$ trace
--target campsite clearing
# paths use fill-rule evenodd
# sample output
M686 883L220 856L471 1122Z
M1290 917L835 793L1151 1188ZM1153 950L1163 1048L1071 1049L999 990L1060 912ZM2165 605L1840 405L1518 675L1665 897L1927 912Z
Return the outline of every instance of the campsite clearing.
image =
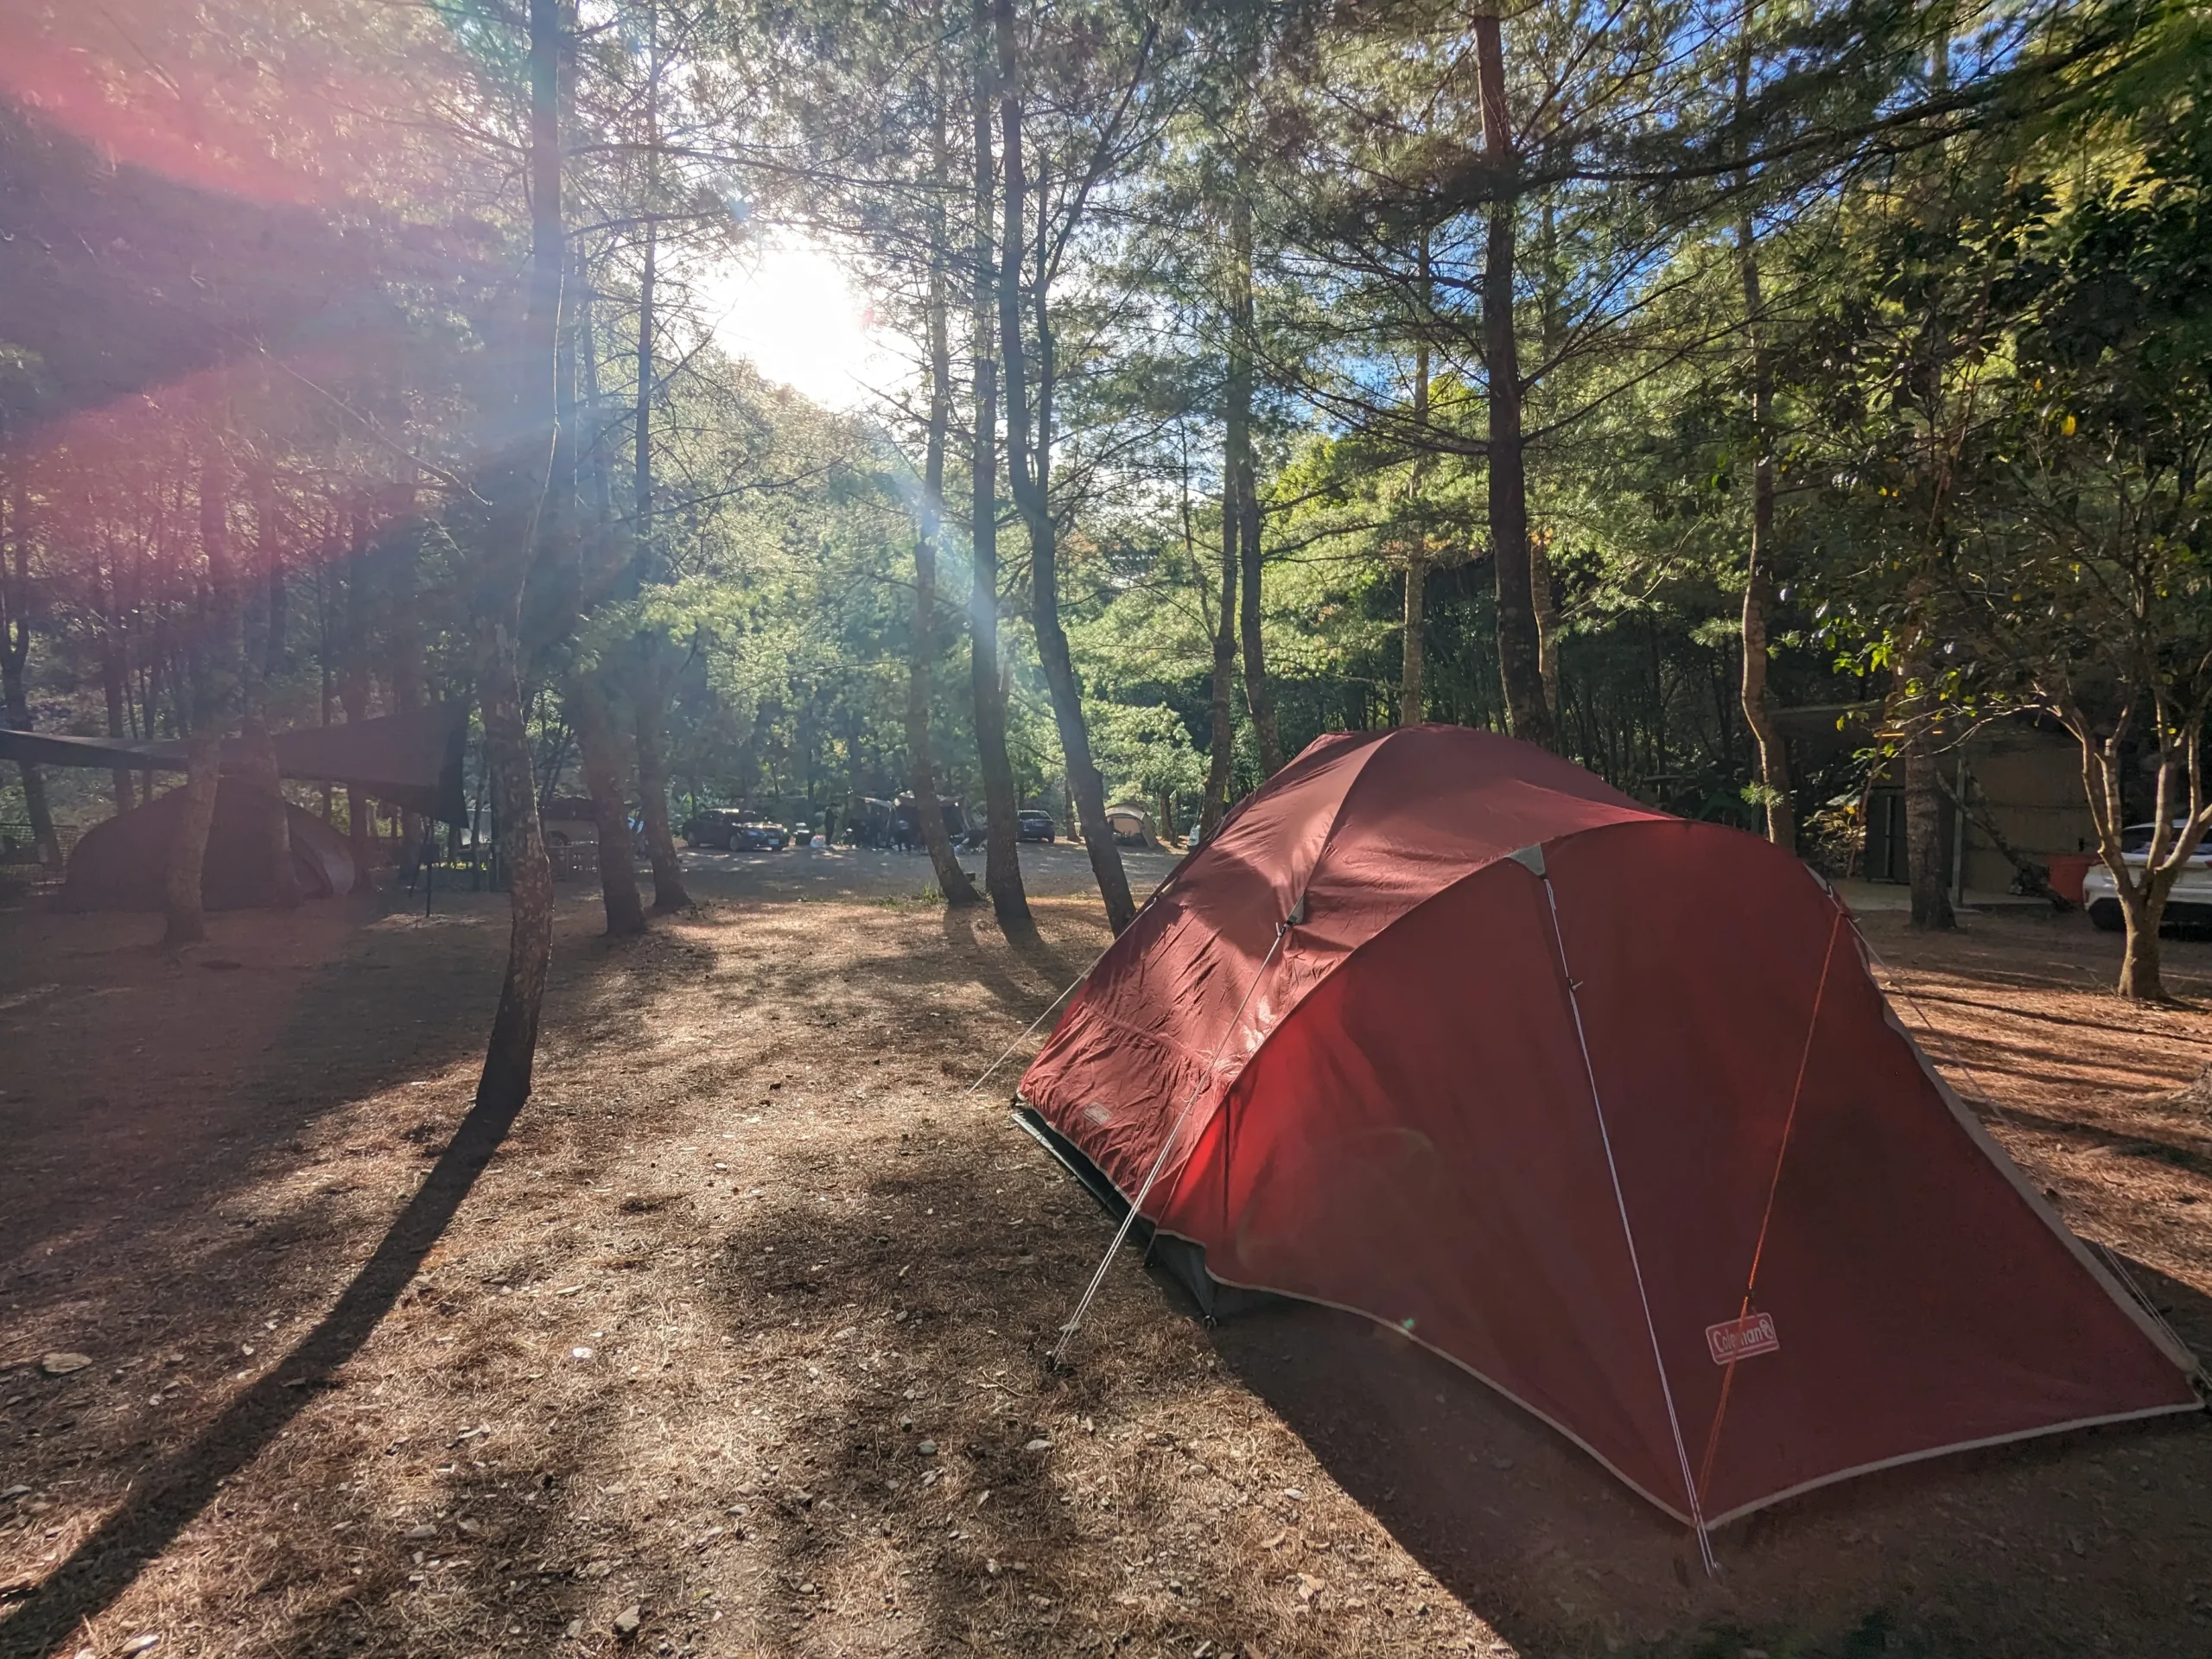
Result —
M1165 1281L1120 1264L1061 1378L1039 1363L1109 1232L1097 1209L1005 1116L1015 1063L972 1096L974 1075L1104 944L1079 849L1025 849L1041 925L1031 941L917 901L924 865L878 854L697 856L689 874L705 907L625 946L599 941L596 897L567 891L537 1092L472 1185L466 1116L505 934L503 900L459 895L430 920L336 905L211 918L211 942L175 961L149 951L154 918L0 914L0 1654L121 1650L152 1633L162 1654L470 1653L1352 1655L1357 1653L2200 1655L2212 1647L2212 1433L2201 1419L2060 1438L1859 1480L1722 1531L1715 1586L1679 1533L1587 1459L1443 1363L1364 1321L1312 1309L1270 1312L1207 1332ZM1916 940L1885 912L1866 928L1910 995L1898 1012L2076 1230L2115 1249L2198 1352L2212 1351L2212 1113L2162 1100L2212 1058L2212 1014L2125 1006L2104 993L2118 945L2075 918L1978 914L1959 938ZM2212 945L2174 943L2168 979L2182 995L2212 999ZM90 1355L90 1367L48 1377L49 1352ZM1131 858L1147 887L1166 859Z

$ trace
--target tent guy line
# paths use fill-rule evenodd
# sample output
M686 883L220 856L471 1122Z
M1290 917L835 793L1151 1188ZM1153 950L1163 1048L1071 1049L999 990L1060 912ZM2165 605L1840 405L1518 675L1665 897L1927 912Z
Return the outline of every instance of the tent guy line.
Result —
M1752 1302L1771 1227L1784 1164L1792 1141L1821 1015L1825 1002L1838 941L1850 912L1839 900L1822 960L1821 976L1806 1027L1806 1034L1777 1154L1758 1237L1753 1250L1738 1316L1738 1324L1752 1315ZM1732 1351L1724 1372L1721 1391L1706 1443L1694 1491L1701 1494L1708 1484L1741 1355Z

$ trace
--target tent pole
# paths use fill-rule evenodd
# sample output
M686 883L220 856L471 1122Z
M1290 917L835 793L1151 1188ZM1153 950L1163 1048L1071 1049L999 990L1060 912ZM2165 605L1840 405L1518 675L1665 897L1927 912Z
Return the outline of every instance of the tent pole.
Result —
M1618 1209L1659 1379L1672 1438L1679 1459L1688 1505L1702 1563L1709 1577L1719 1578L1719 1567L1702 1511L1659 1340L1614 1155L1580 1008L1577 984L1567 958L1554 890L1542 863L1540 847L1532 868L1545 889L1557 953ZM1516 861L1529 862L1516 854Z

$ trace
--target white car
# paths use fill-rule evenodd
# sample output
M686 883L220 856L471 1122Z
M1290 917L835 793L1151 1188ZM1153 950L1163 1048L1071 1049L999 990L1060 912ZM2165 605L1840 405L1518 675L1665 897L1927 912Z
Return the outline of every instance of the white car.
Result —
M2212 838L2207 838L2183 869L2171 892L2163 916L2166 926L2203 927L2212 925ZM2126 920L2111 872L2100 861L2090 866L2083 879L2084 904L2092 924L2101 931L2121 931ZM2144 823L2126 827L2122 833L2123 860L2133 873L2144 869L2154 825Z

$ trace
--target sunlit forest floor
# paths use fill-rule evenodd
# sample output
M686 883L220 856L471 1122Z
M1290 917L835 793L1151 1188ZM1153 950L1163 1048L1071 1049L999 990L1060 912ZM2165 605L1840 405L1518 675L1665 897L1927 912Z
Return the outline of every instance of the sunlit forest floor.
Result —
M467 1115L505 932L498 898L444 894L426 922L405 901L213 918L212 942L179 962L149 950L156 918L0 914L0 1655L239 1654L1166 1655L1215 1659L1366 1654L2194 1655L2212 1648L2212 1433L2201 1419L2042 1442L1850 1483L1722 1532L1723 1580L1707 1583L1680 1533L1573 1448L1440 1362L1363 1322L1314 1309L1276 1311L1207 1331L1166 1281L1120 1264L1064 1377L1039 1363L1109 1236L1104 1217L1006 1117L1011 1071L971 1096L967 1084L1105 940L1079 850L1033 855L1039 931L1023 941L918 902L925 863L879 855L698 856L696 913L610 947L588 893L566 887L537 1096L496 1147ZM1979 915L1957 940L1913 941L1885 914L1867 922L1938 1058L2080 1231L2111 1244L2200 1352L2212 1352L2212 1120L2158 1103L2212 1053L2212 945L2173 944L2175 983L2200 1009L2132 1010L2104 995L2118 947L2075 918ZM82 1353L89 1367L48 1377L48 1352Z

